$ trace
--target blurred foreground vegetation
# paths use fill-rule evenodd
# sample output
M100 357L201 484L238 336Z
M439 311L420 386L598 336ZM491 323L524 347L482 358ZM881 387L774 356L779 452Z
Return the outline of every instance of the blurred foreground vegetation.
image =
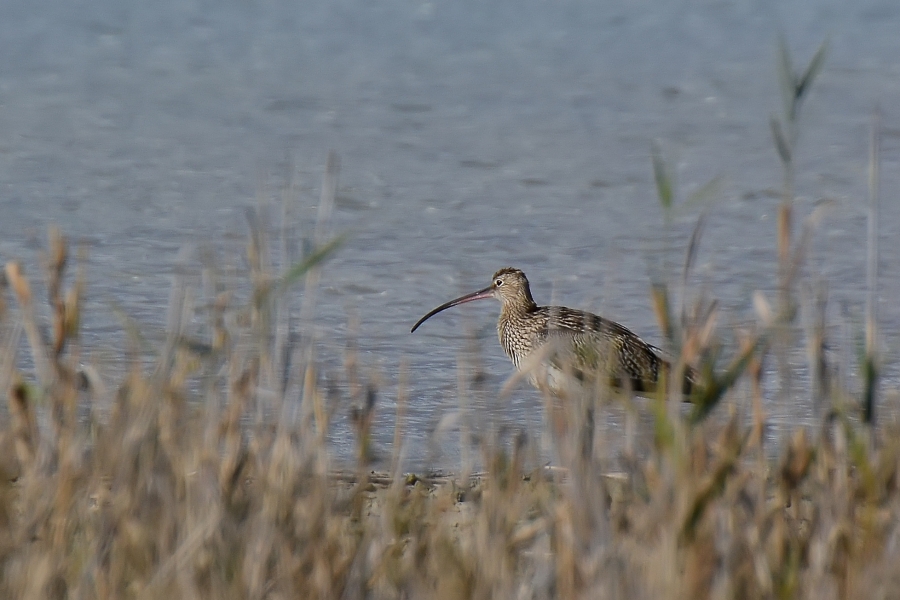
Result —
M68 246L60 233L52 230L46 252L47 307L33 298L32 285L17 263L6 263L0 307L0 384L6 403L0 424L0 598L648 598L900 598L900 431L888 418L876 419L878 371L874 315L869 314L857 385L826 358L825 299L813 293L804 308L797 305L807 233L792 240L793 146L797 105L813 79L813 68L795 78L785 58L786 118L772 123L776 144L785 168L785 197L779 215L779 297L773 308L761 294L754 299L758 321L733 332L733 344L719 341L716 303L702 300L673 312L666 281L653 282L653 297L668 350L705 374L707 385L691 411L683 409L677 392L641 401L592 389L575 398L546 398L544 410L555 466L535 468L525 434L483 436L478 446L485 472L436 477L401 472L403 388L398 395L394 456L389 472L372 474L365 466L374 395L350 389L360 461L356 470L333 471L326 440L334 402L317 377L314 343L293 335L284 292L301 286L305 301L314 298L319 263L341 243L317 225L313 250L281 275L273 274L264 228L252 227L247 254L252 292L246 302L212 284L203 336L188 337L183 326L197 308L177 281L165 339L148 369L141 334L125 317L127 375L113 387L82 361L79 332L85 273L71 274ZM797 427L776 446L767 441L771 402L764 389L778 389L776 402L816 402L817 424ZM663 208L670 211L675 189L657 152L653 162ZM335 190L336 162L331 159L326 174L319 219L326 222ZM808 351L808 369L786 359L802 334ZM625 411L623 431L598 425ZM285 405L300 397L299 418L285 419ZM685 275L694 259L702 219L689 248ZM812 316L803 332L795 322L799 307ZM27 344L31 367L23 370L18 351ZM764 364L774 358L779 366L770 383ZM299 327L315 313L304 303Z
M336 473L328 459L329 398L317 384L314 361L304 361L304 347L291 349L300 359L277 367L279 337L272 314L281 280L254 271L254 292L246 306L230 307L225 293L212 304L206 341L187 340L176 325L151 371L143 367L136 347L127 352L132 369L117 388L109 391L90 368L80 368L78 328L83 273L66 288L67 247L59 233L52 232L47 254L49 310L39 311L27 278L15 263L6 264L4 298L18 309L4 307L1 373L7 407L0 438L0 596L8 598L504 598L844 598L900 596L899 494L900 437L891 424L866 425L853 408L858 397L832 384L819 427L799 427L777 452L765 447L766 411L761 392L770 323L740 334L743 344L726 368L708 369L720 389L701 416L681 409L678 397L636 401L595 391L578 398L547 398L545 409L557 463L553 468L526 467L529 442L522 434L505 444L482 440L483 473L431 478L398 472L370 473L361 459L358 470ZM649 442L636 451L630 436L585 426L585 414L599 421L622 406L649 414ZM682 332L685 361L702 363L715 355L711 310L697 310L698 319ZM288 390L301 390L301 418L290 421L278 418ZM373 409L364 402L353 411L362 456ZM220 384L193 391L186 382L196 370L215 369ZM34 363L33 373L19 372L15 348L24 334ZM297 267L292 276L308 275L323 255ZM609 473L608 453L618 453L617 470ZM37 314L48 314L50 327L43 327ZM110 411L96 410L106 397Z

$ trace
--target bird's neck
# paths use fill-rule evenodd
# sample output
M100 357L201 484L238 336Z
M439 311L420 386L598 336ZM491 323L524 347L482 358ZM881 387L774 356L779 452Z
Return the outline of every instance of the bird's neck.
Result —
M502 313L514 318L523 316L536 311L538 308L533 298L527 280L524 285L522 293L515 296L508 301L503 303L502 308Z
M499 340L505 352L518 368L521 362L530 352L534 348L532 317L539 308L531 299L529 302L509 303L504 303L497 324L497 331Z
M520 319L531 313L536 311L538 307L529 294L527 297L519 301L504 303L501 309L501 319L508 321Z

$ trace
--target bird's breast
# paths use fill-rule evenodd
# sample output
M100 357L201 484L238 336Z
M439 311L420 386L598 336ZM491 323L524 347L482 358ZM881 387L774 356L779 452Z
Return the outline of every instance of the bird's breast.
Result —
M535 329L536 325L524 319L519 319L502 315L498 322L498 337L501 345L507 355L518 369L526 358L539 344L539 331Z

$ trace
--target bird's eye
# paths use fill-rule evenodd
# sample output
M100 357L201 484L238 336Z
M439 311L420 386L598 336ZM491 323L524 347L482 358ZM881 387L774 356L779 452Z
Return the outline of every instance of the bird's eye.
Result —
M495 282L495 286L499 287L503 285L503 280L498 278Z

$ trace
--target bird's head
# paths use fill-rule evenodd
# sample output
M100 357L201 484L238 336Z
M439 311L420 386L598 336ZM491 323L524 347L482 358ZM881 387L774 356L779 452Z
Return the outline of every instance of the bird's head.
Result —
M434 309L419 320L412 328L413 332L426 320L437 313L457 305L477 300L489 298L495 298L503 304L504 308L511 307L521 307L527 310L535 306L531 295L528 281L524 273L518 269L507 267L499 270L493 275L491 285L483 289L450 301Z
M493 297L501 301L504 305L524 303L533 303L527 278L521 270L509 267L497 271L492 278L491 288Z

